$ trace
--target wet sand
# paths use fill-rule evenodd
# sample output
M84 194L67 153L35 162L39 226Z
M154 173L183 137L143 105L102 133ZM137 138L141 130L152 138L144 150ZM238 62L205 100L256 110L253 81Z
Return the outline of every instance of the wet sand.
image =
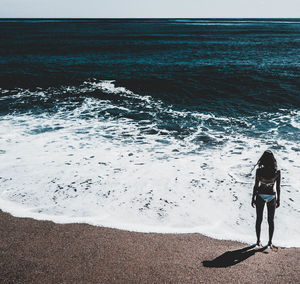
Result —
M27 218L16 218L0 210L0 283L7 283L235 283L300 283L300 248L278 248L277 252L267 249L255 250L242 243L231 241L221 241L206 237L200 234L146 234L99 227L83 224L57 224L46 221L38 221Z

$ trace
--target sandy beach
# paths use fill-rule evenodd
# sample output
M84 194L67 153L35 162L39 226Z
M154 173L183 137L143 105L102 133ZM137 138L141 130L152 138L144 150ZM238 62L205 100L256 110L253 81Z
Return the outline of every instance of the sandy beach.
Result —
M0 283L7 283L234 283L299 283L300 275L300 248L278 248L278 252L267 249L254 250L247 245L239 242L217 240L198 234L166 234L138 233L99 227L83 224L56 224L52 222L35 220L27 218L17 218L0 211Z

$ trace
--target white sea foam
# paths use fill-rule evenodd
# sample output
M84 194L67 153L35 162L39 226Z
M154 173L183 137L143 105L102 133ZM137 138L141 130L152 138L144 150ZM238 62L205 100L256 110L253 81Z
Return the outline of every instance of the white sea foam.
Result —
M59 223L82 222L97 225L143 232L182 233L197 232L220 239L230 239L253 243L255 239L255 210L250 205L254 176L250 172L253 165L265 149L275 147L275 154L282 172L283 180L281 207L276 211L274 243L283 246L300 246L300 203L298 178L300 170L300 150L295 140L278 134L284 123L298 129L300 113L296 111L287 113L269 114L265 113L255 119L258 125L260 120L267 120L271 125L267 136L250 136L247 131L241 132L232 130L230 125L235 124L237 119L196 112L194 113L164 107L161 101L137 95L122 87L115 87L113 81L103 81L95 83L85 83L79 91L97 89L109 94L133 98L146 109L154 116L161 112L175 118L193 116L199 120L199 124L185 138L179 138L172 134L171 130L163 135L155 120L142 123L126 117L114 118L108 115L99 116L99 109L103 113L115 109L126 112L132 111L132 105L118 105L108 100L86 97L83 102L72 108L65 108L66 102L55 112L35 114L29 112L21 114L10 114L0 117L0 208L17 216L24 216L42 220L52 220ZM265 219L262 228L262 241L267 242L267 224ZM213 146L207 147L201 138L205 131L206 138L214 142ZM241 125L250 131L254 127L250 118ZM203 129L212 123L220 127ZM43 96L41 91L30 95ZM286 135L292 135L287 128Z

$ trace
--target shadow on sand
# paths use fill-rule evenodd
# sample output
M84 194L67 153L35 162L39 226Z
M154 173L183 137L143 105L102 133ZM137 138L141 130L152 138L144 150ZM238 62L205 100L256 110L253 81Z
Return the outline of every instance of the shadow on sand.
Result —
M232 266L243 261L248 258L252 256L257 252L262 252L268 247L266 246L259 249L255 249L255 245L252 245L247 247L240 249L232 251L228 251L219 256L213 260L209 261L204 261L202 262L204 267L225 267Z

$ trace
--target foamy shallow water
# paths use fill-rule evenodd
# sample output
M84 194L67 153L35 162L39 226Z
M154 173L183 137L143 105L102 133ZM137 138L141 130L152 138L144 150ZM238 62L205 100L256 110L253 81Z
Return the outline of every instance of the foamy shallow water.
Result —
M213 114L180 110L157 99L138 95L122 87L116 87L112 81L102 81L95 83L86 83L81 86L80 93L98 89L109 98L84 97L81 101L71 100L58 101L56 110L35 112L30 111L9 113L0 117L0 208L16 216L65 223L77 222L142 232L175 233L187 233L196 232L220 239L229 239L255 243L255 210L250 206L254 177L251 169L264 150L269 148L273 150L282 171L283 180L281 206L276 212L274 244L288 247L300 247L300 203L298 178L300 171L300 149L296 139L299 135L300 121L300 111L283 110L278 113L263 113L257 117L232 118ZM31 98L47 103L49 94L44 91L28 92L21 90L15 94L15 100L23 101ZM181 120L180 127L185 128L185 121L193 121L184 135L180 135L172 128L162 127L166 117L171 121ZM262 241L268 242L266 212L262 228ZM260 129L266 122L269 129L265 132ZM125 113L126 115L111 117L115 113ZM64 91L73 91L71 86ZM146 119L135 119L140 115ZM116 98L110 101L109 96Z

